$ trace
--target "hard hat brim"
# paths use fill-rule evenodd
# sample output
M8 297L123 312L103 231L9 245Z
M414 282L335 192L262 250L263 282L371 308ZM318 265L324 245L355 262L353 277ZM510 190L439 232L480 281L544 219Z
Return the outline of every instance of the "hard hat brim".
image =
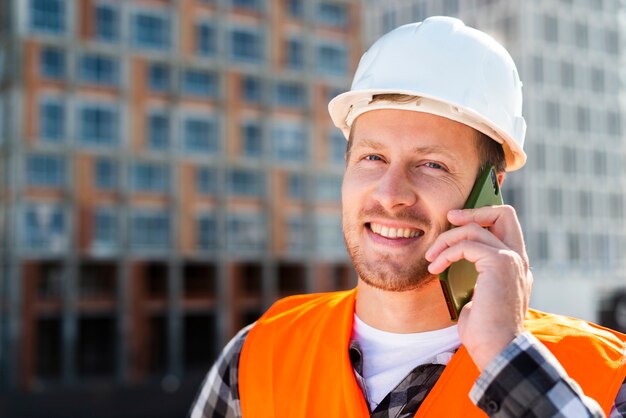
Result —
M442 100L438 98L410 90L390 89L365 89L342 93L331 100L327 106L334 125L342 131L344 135L348 140L352 123L359 115L368 111L384 108L394 109L393 108L434 114L469 126L488 136L503 146L505 156L507 172L514 171L522 167L526 160L526 154L512 135L499 128L497 124L484 117L474 110L463 105ZM373 96L383 94L399 94L419 97L427 100L422 100L420 105L409 106L397 105L393 102L383 102L371 107L368 106ZM357 114L348 122L350 114ZM525 132L525 124L522 119L523 126L521 127Z

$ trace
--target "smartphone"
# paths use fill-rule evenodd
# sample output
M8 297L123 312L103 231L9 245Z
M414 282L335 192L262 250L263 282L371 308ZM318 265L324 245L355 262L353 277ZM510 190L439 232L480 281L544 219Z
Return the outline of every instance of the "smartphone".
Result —
M461 260L452 264L443 272L439 276L440 282L451 318L454 321L458 320L459 315L463 306L471 300L476 280L478 274L473 263L466 260ZM502 205L503 203L496 172L494 166L489 166L481 172L475 183L473 188L464 207L466 209L494 205Z

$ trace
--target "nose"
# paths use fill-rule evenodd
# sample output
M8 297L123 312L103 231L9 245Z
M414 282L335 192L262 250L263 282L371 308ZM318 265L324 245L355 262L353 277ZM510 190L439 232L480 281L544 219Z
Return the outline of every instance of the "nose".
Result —
M399 165L389 165L382 177L378 181L372 197L384 208L390 212L398 209L402 207L409 207L416 203L417 199L417 193L409 177L410 173L403 167Z

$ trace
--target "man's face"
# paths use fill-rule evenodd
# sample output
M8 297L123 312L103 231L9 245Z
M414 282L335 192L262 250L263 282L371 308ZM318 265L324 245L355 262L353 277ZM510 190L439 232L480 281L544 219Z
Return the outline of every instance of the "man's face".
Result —
M363 113L354 128L352 146L348 156L342 189L343 230L347 247L360 279L370 285L384 290L399 291L414 289L435 278L428 273L424 254L439 234L449 228L447 214L449 210L463 207L477 176L480 162L475 131L467 126L439 116L407 110L382 109Z

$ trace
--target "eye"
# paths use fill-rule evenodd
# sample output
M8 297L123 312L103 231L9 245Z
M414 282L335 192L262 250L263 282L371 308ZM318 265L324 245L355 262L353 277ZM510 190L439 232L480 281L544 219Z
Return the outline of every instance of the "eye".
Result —
M427 162L423 165L429 168L440 170L444 169L444 167L442 165L435 162Z
M364 159L368 161L382 161L382 157L378 155L366 155Z

